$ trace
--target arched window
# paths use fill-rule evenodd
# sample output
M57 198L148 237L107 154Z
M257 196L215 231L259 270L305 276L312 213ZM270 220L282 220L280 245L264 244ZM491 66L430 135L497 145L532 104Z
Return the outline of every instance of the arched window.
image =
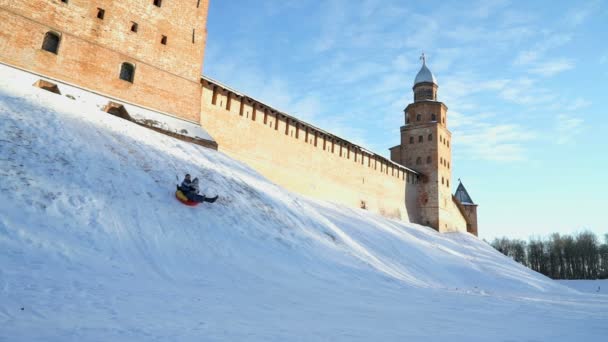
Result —
M59 44L61 39L59 34L50 31L45 34L44 39L42 46L42 49L49 52L56 54L58 53Z
M416 117L416 121L420 121L421 119L421 114L417 114Z
M450 185L449 184L449 180L446 180L446 184L448 188Z
M445 184L444 181L444 177L442 177L442 185Z
M418 138L418 142L422 143L423 141L423 137L421 134Z
M432 160L431 157L432 156L427 156L426 162L428 163L426 164L430 164Z
M125 62L126 63L122 63L120 73L120 79L121 79L128 82L133 83L134 79L135 68L132 64Z
M432 141L432 134L429 134L428 137L428 141Z
M414 138L412 135L409 140L409 143L412 144L414 143Z
M431 116L431 121L436 121L436 116L437 115L433 114Z
M410 115L406 116L406 124L409 124L410 123L410 119L409 116Z
M419 156L416 160L416 165L420 165L422 162L421 156L420 158Z

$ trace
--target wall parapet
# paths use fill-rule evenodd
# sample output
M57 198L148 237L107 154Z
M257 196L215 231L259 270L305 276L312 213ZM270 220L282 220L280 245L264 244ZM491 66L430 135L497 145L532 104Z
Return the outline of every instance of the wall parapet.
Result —
M207 76L201 75L201 85L213 88L211 104L221 106L227 112L237 112L235 108L235 101L238 104L238 115L256 122L260 122L272 129L279 132L279 126L281 132L296 139L342 158L351 159L356 163L372 168L380 172L403 180L409 183L417 183L422 175L416 171L394 162L365 148L286 113L250 96L244 94Z

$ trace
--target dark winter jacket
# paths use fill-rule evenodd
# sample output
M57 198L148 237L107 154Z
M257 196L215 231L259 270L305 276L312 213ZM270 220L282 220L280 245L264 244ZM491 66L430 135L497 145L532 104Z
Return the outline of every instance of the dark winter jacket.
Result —
M184 179L180 186L180 189L184 192L190 192L194 191L193 184L193 182L186 179Z

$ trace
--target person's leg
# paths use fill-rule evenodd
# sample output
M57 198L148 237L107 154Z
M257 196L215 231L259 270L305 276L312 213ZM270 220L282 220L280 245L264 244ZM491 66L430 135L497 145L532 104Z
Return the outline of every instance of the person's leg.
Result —
M205 200L205 196L202 196L198 194L194 193L190 193L188 196L188 199L195 202L204 202Z

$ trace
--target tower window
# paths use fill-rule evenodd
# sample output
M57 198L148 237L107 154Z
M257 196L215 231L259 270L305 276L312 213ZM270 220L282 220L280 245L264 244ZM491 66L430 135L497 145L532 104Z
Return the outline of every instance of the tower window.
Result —
M155 6L160 7L162 6L162 0L154 0L153 3Z
M420 165L422 162L422 161L421 157L417 157L416 161L416 165Z
M61 0L62 3L66 3L67 5L68 1L69 0Z
M441 182L442 180L442 185L446 184L444 182L444 177L442 177Z
M406 116L406 124L409 124L410 123L410 119L409 116Z
M449 180L446 180L446 184L448 188L450 185L449 184Z
M166 45L167 45L167 36L163 35L162 34L161 43L161 44Z
M416 117L416 121L420 121L421 119L421 114L417 114Z
M414 143L414 138L412 135L409 139L409 143L412 144Z
M419 143L423 142L423 137L421 134L418 138L418 142L421 142Z
M131 31L134 32L138 32L138 24L135 22L131 22Z
M121 79L128 82L133 83L134 79L135 68L134 65L126 62L122 63L120 73L120 79Z
M97 11L97 18L103 20L105 15L105 10L101 8L98 8Z
M50 31L45 34L42 46L42 49L49 52L56 54L58 53L58 49L60 41L60 35L56 33Z
M428 137L427 141L428 139L428 141L432 141L432 134L429 134Z
M450 145L450 143L448 140L447 142L447 146L449 149Z
M428 163L426 164L430 164L432 160L431 157L432 156L427 156L426 162Z

